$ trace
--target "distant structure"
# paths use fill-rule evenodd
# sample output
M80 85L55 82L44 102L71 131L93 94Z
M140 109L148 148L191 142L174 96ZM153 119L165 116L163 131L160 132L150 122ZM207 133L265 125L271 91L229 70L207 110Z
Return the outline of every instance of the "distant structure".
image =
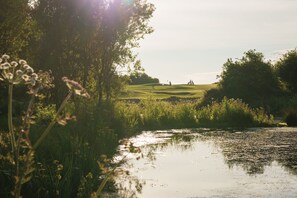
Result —
M172 84L170 80L169 82L169 86L173 85Z
M194 85L194 81L192 80L191 80L186 84L190 85Z

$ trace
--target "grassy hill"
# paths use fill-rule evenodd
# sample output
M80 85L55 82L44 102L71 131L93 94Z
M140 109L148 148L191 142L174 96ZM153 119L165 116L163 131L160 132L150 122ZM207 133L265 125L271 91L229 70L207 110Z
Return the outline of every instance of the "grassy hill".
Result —
M123 99L144 99L151 96L157 99L164 99L172 97L185 98L201 98L206 90L208 90L217 86L216 84L194 85L174 85L168 86L170 85L154 84L144 84L140 85L128 85L122 93L121 91L120 98Z

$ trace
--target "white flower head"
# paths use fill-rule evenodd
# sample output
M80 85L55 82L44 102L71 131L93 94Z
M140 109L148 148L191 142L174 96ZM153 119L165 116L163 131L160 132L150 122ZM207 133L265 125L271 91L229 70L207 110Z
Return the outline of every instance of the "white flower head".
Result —
M6 61L11 58L10 57L10 56L6 54L4 54L3 56L2 54L2 59L4 59Z
M23 75L24 72L21 70L17 70L16 73L17 76L19 76Z
M25 60L21 59L19 60L19 64L23 65L27 65L27 62Z
M25 75L22 75L22 79L27 82L28 81L30 80L30 76L26 75L28 74L23 74Z
M12 66L7 62L5 63L4 63L0 65L0 69L1 69L5 70L10 68Z
M6 74L7 81L8 80L12 80L13 78L13 74L10 72Z
M26 64L26 65L23 66L24 69L29 73L33 73L34 72L33 68Z
M17 67L18 65L19 64L15 61L13 61L10 63L12 67Z
M33 79L37 80L38 79L38 75L36 73L32 73L31 76Z

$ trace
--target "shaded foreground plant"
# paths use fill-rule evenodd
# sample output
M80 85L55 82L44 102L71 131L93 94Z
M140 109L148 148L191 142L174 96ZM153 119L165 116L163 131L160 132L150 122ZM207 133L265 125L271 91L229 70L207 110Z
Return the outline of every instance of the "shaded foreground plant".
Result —
M66 84L69 90L68 94L63 101L52 120L47 127L41 134L41 135L33 145L31 142L29 136L31 123L34 123L33 107L36 97L42 96L38 93L45 88L51 88L53 79L51 76L51 72L46 72L40 71L36 74L33 68L29 66L25 60L13 61L10 62L10 57L7 55L3 55L0 59L0 81L3 81L8 84L8 124L10 149L11 161L14 169L10 179L14 179L14 188L12 195L17 198L21 197L21 193L22 185L30 181L34 168L34 159L35 151L45 139L54 125L58 122L60 124L65 125L67 121L75 117L67 115L64 119L61 114L65 106L74 94L89 98L90 97L86 90L78 83L65 77L61 78ZM15 127L13 123L12 107L13 91L13 86L19 84L26 84L29 90L28 92L31 96L26 112L22 119L22 123L19 127Z

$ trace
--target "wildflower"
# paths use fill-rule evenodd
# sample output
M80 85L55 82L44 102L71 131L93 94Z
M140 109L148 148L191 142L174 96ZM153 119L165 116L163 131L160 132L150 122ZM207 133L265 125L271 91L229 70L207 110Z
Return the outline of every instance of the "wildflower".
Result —
M23 66L24 69L29 73L33 73L34 72L33 68L26 64L26 65Z
M21 59L19 60L19 64L23 65L27 65L27 62L25 60Z
M8 80L12 80L13 78L13 74L9 72L10 73L6 73L6 75L5 75Z
M36 73L32 73L31 76L33 79L37 80L38 79L38 75Z
M10 68L12 66L10 64L6 62L7 63L4 63L0 65L0 69L1 69L5 70Z
M23 74L25 75L22 75L22 79L27 82L28 81L30 80L30 76L26 75L28 74Z
M71 80L70 81L67 77L63 77L62 79L66 84L68 88L76 94L81 96L89 98L90 96L87 92L78 82Z
M23 71L21 70L17 70L16 73L17 76L19 76L23 75Z
M5 54L3 55L2 56L2 60L3 58L6 62L10 57L10 56L6 54Z
M19 64L15 61L13 61L10 63L12 67L17 67L18 65Z
M33 73L34 72L33 68L29 67L27 70L28 73Z

